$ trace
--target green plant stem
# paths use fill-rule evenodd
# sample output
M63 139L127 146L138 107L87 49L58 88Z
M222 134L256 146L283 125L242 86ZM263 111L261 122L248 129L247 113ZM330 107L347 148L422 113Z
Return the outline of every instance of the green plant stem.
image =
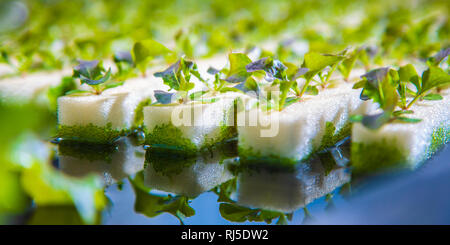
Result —
M416 97L407 105L405 109L407 110L408 109L420 98L420 95L416 95Z
M306 80L305 84L304 84L300 93L298 96L298 97L302 97L304 93L305 93L308 86L310 82L310 79L309 79L307 80Z
M330 78L331 78L332 73L333 74L337 67L337 65L333 65L335 66L332 66L330 70L327 74L325 82L328 83Z

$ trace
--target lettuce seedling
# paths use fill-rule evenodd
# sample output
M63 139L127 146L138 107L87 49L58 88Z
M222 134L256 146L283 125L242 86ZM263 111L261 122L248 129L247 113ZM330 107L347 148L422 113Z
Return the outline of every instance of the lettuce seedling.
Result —
M352 116L350 120L353 122L361 122L366 127L370 129L377 129L387 123L395 121L413 123L421 121L420 119L411 118L400 116L403 114L410 114L410 111L394 111L399 101L399 96L397 88L398 86L396 75L395 70L388 67L384 67L382 68L374 69L362 76L363 80L357 83L353 87L354 89L363 88L361 95L361 99L366 100L371 99L378 104L383 111L374 115L358 115Z
M320 80L321 81L317 81L320 86L326 87L330 79L332 74L336 69L341 61L346 57L344 55L346 51L345 49L342 53L336 55L330 54L321 54L314 52L310 52L304 55L304 61L301 68L307 68L308 70L303 76L305 77L306 81L302 88L299 92L297 97L301 97L308 89L312 89L309 86L310 83L317 74ZM325 69L329 66L329 70L324 75Z
M113 60L116 65L118 70L116 74L114 74L114 78L119 80L123 80L136 76L135 72L134 71L134 66L135 66L131 53L128 51L119 51L121 52L116 52L113 57Z
M155 91L155 96L157 100L157 103L166 104L172 103L178 100L183 103L188 101L188 92L194 88L195 84L190 81L192 74L196 77L201 81L205 81L199 74L197 66L194 62L186 60L182 56L180 59L165 70L154 74L155 77L161 77L164 83L170 87L170 90L174 90L177 92L171 93L169 92Z
M94 91L80 90L75 89L67 92L66 95L74 94L87 93L93 93L98 95L102 93L104 90L122 85L124 82L108 82L111 77L111 69L106 70L103 66L102 63L97 60L90 61L78 60L79 64L74 67L72 77L80 80L82 85L84 83L90 85Z

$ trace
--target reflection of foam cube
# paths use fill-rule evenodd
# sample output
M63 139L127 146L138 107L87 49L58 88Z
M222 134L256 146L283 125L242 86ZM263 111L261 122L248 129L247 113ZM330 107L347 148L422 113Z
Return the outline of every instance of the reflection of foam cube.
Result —
M351 84L342 84L338 87L324 90L316 96L306 96L302 102L295 103L285 108L281 111L275 111L265 112L257 108L241 112L237 115L239 142L239 154L245 160L261 160L281 162L295 162L306 158L315 151L320 150L333 145L350 134L350 128L349 117L353 114L358 113L362 113L373 110L373 104L369 102L364 102L359 99L360 90L353 90Z
M179 162L166 162L162 165L158 163L163 169L157 169L152 161L144 171L144 184L150 188L172 193L179 195L184 195L188 197L195 197L233 178L232 174L228 169L227 160L223 161L217 157L210 158L202 157L191 159L180 159ZM167 174L165 168L169 168L174 164L178 166L177 171L174 173ZM161 161L167 161L167 159L162 158Z
M128 138L124 138L117 142L117 150L108 151L108 149L101 153L97 150L79 148L82 146L64 145L59 145L59 168L66 174L77 177L81 177L93 173L100 175L104 178L105 184L109 186L143 169L144 167L144 159L145 153L142 147L133 145Z
M126 82L124 85L114 88L106 90L101 95L86 94L63 96L58 99L58 121L60 126L58 136L66 139L102 143L107 143L113 140L118 136L129 130L138 123L140 111L144 105L148 104L149 100L153 100L153 91L159 89L166 89L165 85L159 82L142 79L135 79Z
M413 168L428 158L443 145L450 141L450 89L440 92L444 99L439 101L419 101L410 108L415 112L410 115L406 114L403 116L422 119L420 123L390 123L383 126L377 130L372 130L365 128L362 124L358 123L354 124L352 131L352 163L357 171L367 172L382 168L395 167L408 167Z
M195 101L184 104L166 105L153 105L144 108L144 125L147 132L146 140L149 145L158 146L169 149L175 149L183 152L190 153L206 148L232 137L235 135L234 116L234 105L237 94L233 93L227 93L222 95L217 96L217 101L211 103Z
M301 164L298 170L294 171L281 171L275 172L268 170L263 170L247 172L242 173L238 179L238 186L237 200L239 204L256 208L286 212L292 212L331 192L342 185L350 181L350 175L345 168L336 167L327 174L320 161L315 161L311 163Z

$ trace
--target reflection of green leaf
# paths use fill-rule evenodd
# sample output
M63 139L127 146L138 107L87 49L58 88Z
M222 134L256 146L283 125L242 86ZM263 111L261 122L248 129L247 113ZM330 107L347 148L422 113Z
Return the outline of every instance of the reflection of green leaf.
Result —
M135 192L136 197L135 204L135 211L143 214L149 217L155 217L165 212L169 213L173 215L178 218L181 224L184 224L184 219L191 216L195 215L195 210L189 206L190 199L184 196L160 195L150 193L150 189L145 186L143 182L144 178L143 171L137 173L134 179L129 179L132 185Z
M34 164L31 168L24 169L22 175L22 183L24 188L38 206L69 205L74 204L84 221L89 224L93 224L95 221L97 210L103 209L106 203L103 192L102 183L98 176L87 176L81 179L72 178L50 168L50 166Z
M214 188L213 187L213 192L217 194L218 198L217 202L221 202L219 208L221 216L227 220L234 222L241 222L250 221L271 223L273 219L278 218L277 224L287 224L287 220L292 220L292 215L283 213L278 211L274 211L259 209L254 209L238 205L229 197L236 191L237 185L237 178L232 178L234 179L229 180Z
M219 196L217 202L234 202L230 197L232 193L236 191L237 185L237 178L233 178L233 179L227 181L223 183L219 186L214 188L213 191Z
M73 178L53 168L49 163L48 147L38 140L30 137L16 146L13 154L15 161L22 167L21 182L24 190L33 200L36 205L40 207L49 206L74 205L85 223L92 224L95 222L97 211L103 209L107 203L103 191L103 183L100 176L92 175L86 176L82 178Z
M281 212L258 209L254 209L245 207L232 203L220 203L219 209L221 216L227 220L234 222L243 222L247 221L256 222L265 222L269 224L272 223L273 219L279 218L277 224L287 224L286 219L291 220L292 216L288 214L285 214Z
M28 225L83 225L84 223L79 214L76 208L72 206L46 206L44 207L37 207L33 212L30 219L27 222ZM100 213L97 213L96 218L94 224L100 224Z
M249 219L251 219L251 216L256 216L255 211L249 208L244 207L233 204L227 203L221 203L219 209L222 216L224 218L230 221L237 222L243 222Z

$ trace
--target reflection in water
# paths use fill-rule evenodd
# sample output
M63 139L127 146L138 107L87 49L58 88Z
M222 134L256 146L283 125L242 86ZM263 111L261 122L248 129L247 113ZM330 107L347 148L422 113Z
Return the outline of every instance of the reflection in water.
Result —
M183 225L185 217L190 217L194 215L195 211L190 205L191 200L204 192L209 190L222 183L233 178L233 174L228 169L228 163L233 161L227 157L231 156L229 147L233 147L235 144L230 145L226 145L205 155L200 155L196 157L186 157L174 155L161 154L151 148L145 153L146 168L137 174L134 178L130 178L136 197L134 205L135 211L150 217L155 217L163 213L169 213L175 216Z
M129 138L125 137L118 141L116 145L108 147L102 146L90 146L60 143L58 146L59 156L59 168L65 173L72 176L79 177L84 176L90 173L95 173L104 177L105 185L109 186L143 169L144 165L144 158L145 152L142 146L135 145Z
M144 184L149 188L155 189L189 197L195 197L202 193L211 189L216 186L233 178L232 173L228 170L228 166L231 159L224 159L224 156L218 152L213 152L213 155L200 156L193 158L174 157L160 156L148 150L147 157L148 165L144 171Z
M241 173L238 178L237 201L241 205L284 212L291 212L303 207L320 197L324 196L344 184L350 181L350 174L346 168L336 165L331 166L328 170L324 158L318 157L296 167L296 170L286 169L280 169L276 171L262 167L252 167L248 170Z
M182 224L187 217L194 216L196 212L191 206L193 200L204 192L214 193L218 195L219 210L208 210L208 212L219 212L224 219L234 222L254 221L271 223L274 219L279 224L285 224L292 219L293 212L330 193L340 186L350 181L350 174L346 168L348 155L346 145L334 147L316 155L310 160L289 168L262 164L240 164L235 147L235 142L231 142L206 154L195 157L186 157L159 153L151 148L146 150L141 146L134 144L130 138L124 137L113 147L58 144L59 169L71 176L82 176L93 173L103 176L106 185L121 184L123 179L128 178L134 192L134 212L152 218L166 212L176 217ZM50 213L45 210L38 210L30 222L37 222ZM203 205L207 210L209 205Z
M278 224L287 224L287 221L292 219L293 212L303 207L305 212L304 223L310 214L305 206L318 198L322 197L332 192L337 188L350 181L351 176L346 166L348 162L347 154L345 152L347 146L337 146L317 154L310 160L296 165L296 166L285 167L256 163L249 164L241 163L235 167L236 178L221 185L214 190L219 197L220 207L220 212L223 218L235 222L254 221L270 223L276 218Z

